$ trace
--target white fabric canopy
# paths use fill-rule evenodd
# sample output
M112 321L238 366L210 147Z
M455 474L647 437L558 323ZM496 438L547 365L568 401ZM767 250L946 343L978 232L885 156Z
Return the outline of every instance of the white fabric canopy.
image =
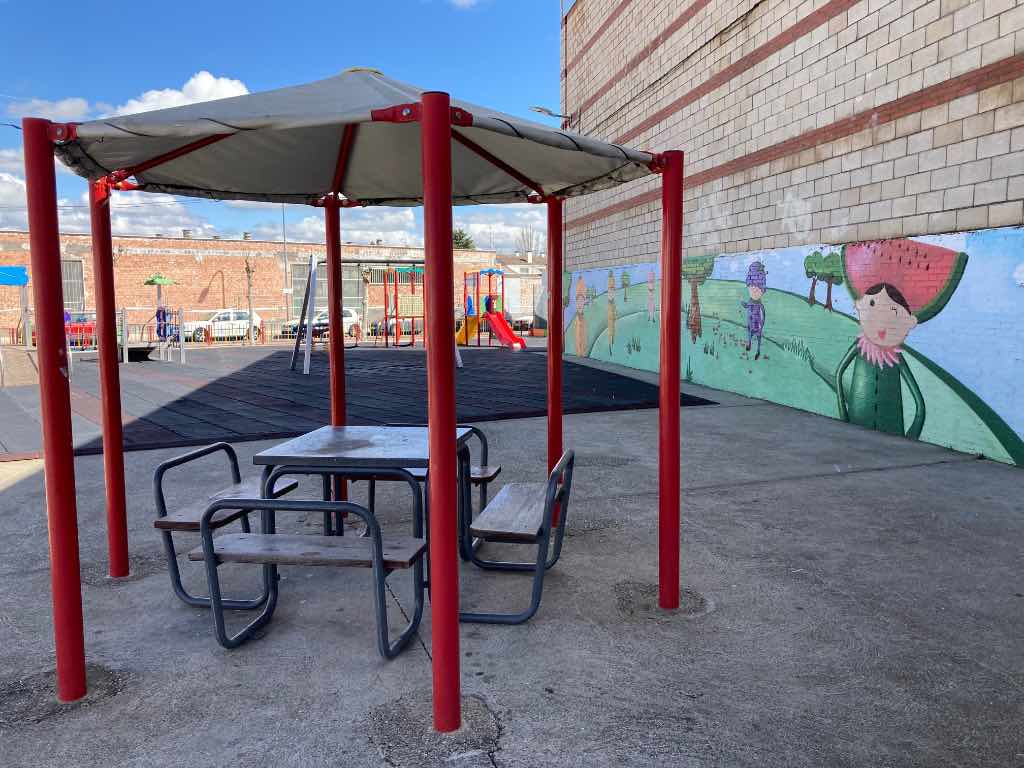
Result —
M227 133L228 137L135 175L143 190L209 198L311 203L330 192L344 126L359 124L340 192L347 198L371 205L408 205L421 203L420 127L418 122L401 123L374 121L372 111L420 101L423 89L391 79L374 70L358 68L309 84L127 116L84 122L77 127L77 139L56 146L58 157L78 174L93 179L132 167L206 137ZM453 99L452 105L470 113L473 124L452 128L541 187L544 193L573 197L650 174L651 154L591 139ZM453 139L453 203L521 202L536 191Z

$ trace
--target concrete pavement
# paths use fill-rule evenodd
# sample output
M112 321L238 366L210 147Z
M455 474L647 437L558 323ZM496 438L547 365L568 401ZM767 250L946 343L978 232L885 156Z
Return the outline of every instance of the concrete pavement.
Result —
M382 662L374 649L368 573L333 569L285 569L279 610L263 637L231 653L215 645L207 612L184 607L172 597L152 523L150 473L172 450L127 454L133 577L115 584L105 578L101 456L77 458L88 652L99 694L83 704L57 708L42 692L53 663L41 478L38 467L25 467L0 490L0 595L0 764L7 766L385 766L1024 766L1024 580L1019 567L1024 518L1020 470L757 401L686 386L721 405L683 409L683 570L691 610L668 616L655 609L657 501L656 410L567 416L566 442L579 455L563 559L549 576L540 613L521 627L464 625L461 632L466 728L454 737L429 732L430 608L416 643L394 662ZM543 478L545 429L542 418L484 424L505 482ZM528 578L462 568L462 606L512 609L528 600ZM405 529L409 505L397 488L377 494L385 529ZM208 468L191 473L180 497L223 484ZM409 600L401 574L395 574L391 606L396 624ZM255 582L255 569L225 568L236 590ZM318 521L291 519L280 528L315 531ZM239 444L243 462L267 443ZM196 564L183 563L193 585L202 585Z

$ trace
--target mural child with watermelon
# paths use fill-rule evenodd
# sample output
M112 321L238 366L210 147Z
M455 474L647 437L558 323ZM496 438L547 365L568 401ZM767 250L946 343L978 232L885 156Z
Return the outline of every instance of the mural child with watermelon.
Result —
M846 246L842 254L843 275L856 308L861 332L835 371L835 382L840 418L854 424L919 439L925 422L926 408L919 386L903 356L902 344L917 325L932 318L944 308L960 283L967 261L967 255L939 246L911 240L864 241ZM914 401L915 414L909 429L905 430L902 389L905 383ZM853 369L849 387L844 386L844 374L852 363Z

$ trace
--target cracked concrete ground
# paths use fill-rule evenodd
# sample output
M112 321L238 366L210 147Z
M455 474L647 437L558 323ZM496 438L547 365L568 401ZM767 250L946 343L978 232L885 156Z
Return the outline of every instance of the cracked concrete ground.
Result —
M429 733L430 627L429 605L418 642L393 662L383 662L375 651L368 571L285 568L278 612L262 637L231 653L215 645L208 613L178 604L170 591L152 521L150 478L154 466L176 450L127 455L131 546L137 575L119 584L106 580L101 457L77 459L88 659L100 684L86 706L56 707L39 691L53 680L42 478L37 463L0 465L0 766L516 766L1024 766L1024 577L1020 566L1024 526L1021 470L860 429L790 409L691 387L722 404L683 410L683 570L690 611L667 615L654 609L657 503L656 410L567 416L566 444L579 452L564 558L548 577L541 612L525 627L461 626L462 677L467 729L452 737ZM532 419L485 424L494 456L505 468L498 481L539 480L544 474L545 422ZM495 610L520 606L528 599L528 578L462 568L462 606ZM397 486L377 491L384 530L406 530L410 505ZM223 485L213 461L185 476L178 498ZM225 589L243 593L256 582L255 568L226 567ZM395 630L409 601L408 581L396 572L390 606ZM281 516L279 530L315 531L318 521ZM196 564L182 563L192 586L203 585ZM243 463L266 443L239 444Z

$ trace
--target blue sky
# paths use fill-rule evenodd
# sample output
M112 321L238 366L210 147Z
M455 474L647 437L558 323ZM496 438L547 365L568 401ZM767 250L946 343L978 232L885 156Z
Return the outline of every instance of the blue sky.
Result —
M72 120L279 87L328 77L350 66L373 66L398 79L437 89L514 114L548 120L527 110L531 104L559 107L559 3L555 0L378 0L374 2L183 2L160 4L121 1L36 3L32 0L0 0L0 26L4 31L0 57L0 121L17 123L27 114ZM280 238L281 208L204 202L135 193L118 195L113 224L119 234L179 234L182 228L230 237L247 230L267 238ZM512 250L521 223L543 229L541 212L528 206L456 208L456 224L471 229L480 246ZM416 243L422 235L418 209L385 209L345 212L346 240ZM19 131L0 125L0 229L25 229L23 173ZM84 181L62 172L58 178L63 230L86 231L87 211L83 208ZM301 206L286 209L289 239L323 239L317 211Z

